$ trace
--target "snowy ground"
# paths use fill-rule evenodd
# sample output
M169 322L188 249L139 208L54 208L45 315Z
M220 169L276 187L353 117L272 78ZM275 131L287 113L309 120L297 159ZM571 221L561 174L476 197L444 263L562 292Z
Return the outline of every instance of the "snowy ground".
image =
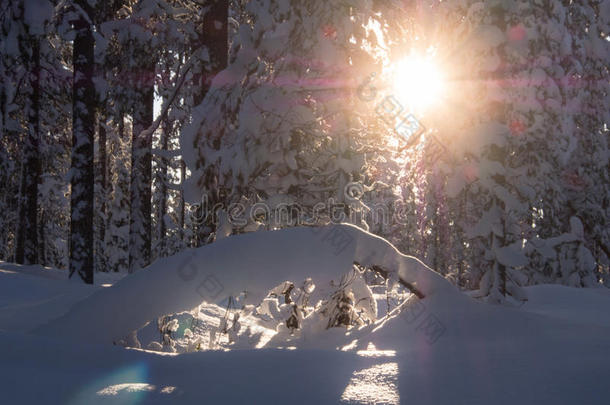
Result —
M169 302L178 302L171 313L189 308L188 283L174 284L166 277L177 272L172 258L130 277L98 277L96 287L66 280L64 271L0 263L0 389L3 403L89 404L94 403L304 403L533 404L607 404L610 397L610 291L605 289L578 289L545 285L527 288L529 302L518 308L495 306L477 302L453 290L442 288L433 275L431 281L417 263L396 266L401 274L414 281L428 296L422 300L411 300L400 314L380 319L376 324L346 333L344 329L335 328L301 337L286 345L297 349L217 350L178 354L123 348L105 340L118 329L105 324L114 317L124 326L161 311ZM285 240L287 246L298 239L300 247L324 238L307 236L300 231L281 231L228 239L197 251L202 263L222 264L228 257L239 257L254 268L271 265L262 246ZM380 245L367 234L356 232L354 249L328 255L317 245L315 259L333 266L342 264L342 257L371 256L365 247ZM201 347L209 348L209 335L224 311L215 305L204 305L190 317L195 334L208 337ZM167 297L153 302L156 282L168 286ZM299 260L299 249L275 258L275 262L286 266L286 260ZM404 257L388 250L386 265L406 262ZM155 339L150 324L139 332L140 339ZM234 282L219 272L219 281L227 291ZM123 305L125 315L116 311ZM90 309L107 313L91 314ZM133 303L128 309L124 298ZM299 267L297 261L288 273ZM234 253L225 257L224 251Z

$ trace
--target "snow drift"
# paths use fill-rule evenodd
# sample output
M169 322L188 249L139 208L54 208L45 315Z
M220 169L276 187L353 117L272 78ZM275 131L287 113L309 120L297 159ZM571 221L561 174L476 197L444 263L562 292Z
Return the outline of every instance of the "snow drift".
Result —
M186 251L172 257L162 259L145 269L122 279L113 286L96 292L70 309L64 316L36 329L35 333L58 337L68 336L88 342L110 343L142 327L149 321L163 315L190 310L203 302L217 303L245 292L247 303L258 304L272 287L286 280L299 281L311 276L322 288L337 280L356 262L366 266L377 265L411 285L427 297L441 293L455 295L460 293L443 278L414 257L403 255L387 241L351 225L342 224L316 228L308 227L237 235L200 248Z

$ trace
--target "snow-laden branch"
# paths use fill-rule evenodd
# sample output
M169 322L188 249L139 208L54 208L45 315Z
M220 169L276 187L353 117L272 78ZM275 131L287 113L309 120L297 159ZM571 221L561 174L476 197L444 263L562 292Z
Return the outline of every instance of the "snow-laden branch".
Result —
M166 100L160 113L151 126L144 130L138 135L139 139L143 139L140 137L151 137L167 114L171 106L175 100L185 81L189 72L193 65L192 61L189 61L186 66L184 72L179 76L180 78L177 83L170 97Z

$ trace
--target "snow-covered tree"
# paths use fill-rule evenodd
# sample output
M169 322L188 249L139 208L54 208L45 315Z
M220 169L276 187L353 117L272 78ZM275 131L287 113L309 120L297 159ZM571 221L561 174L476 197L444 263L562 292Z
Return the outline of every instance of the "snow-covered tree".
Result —
M228 211L232 206L241 209L242 218L232 223L232 231L256 229L255 213L258 208L269 228L288 226L299 222L312 224L330 220L331 212L314 213L314 205L332 200L336 218L349 221L353 213L363 209L361 202L344 191L350 182L363 181L370 167L369 160L373 160L387 140L380 132L366 131L371 124L362 118L367 107L356 97L355 90L360 82L381 63L367 45L377 46L376 34L364 26L381 18L374 10L370 1L328 3L323 1L306 2L259 0L249 2L245 10L250 16L250 24L242 24L234 41L235 55L229 67L218 75L212 83L212 89L194 113L193 124L182 133L181 146L192 174L189 188L191 201L200 201L202 193L213 204L220 201ZM282 210L289 210L291 215L275 215ZM366 226L362 218L352 220Z
M513 11L509 5L501 2L477 3L457 2L449 8L463 17L454 32L458 43L466 44L454 58L459 66L456 76L464 75L470 79L461 83L460 94L468 94L469 115L456 118L452 129L439 125L439 135L454 152L450 162L451 166L447 191L450 198L460 200L466 198L471 212L477 219L475 223L461 222L469 219L462 217L453 228L462 230L476 258L476 262L471 264L473 284L478 287L478 295L494 302L501 302L509 295L522 299L518 285L522 282L518 269L526 264L524 255L520 252L521 232L518 225L528 217L527 199L531 193L527 168L517 163L515 157L522 140L511 134L511 116L520 96L519 89L507 85L517 70L507 52L507 26Z
M15 261L19 263L33 264L38 262L38 186L40 179L41 164L40 160L41 126L41 45L44 40L45 28L51 17L52 5L47 1L15 2L6 3L7 19L12 19L12 38L6 38L18 46L17 56L23 69L23 80L24 100L23 123L25 130L21 152L21 183L19 211L19 225L17 229L17 235Z
M126 126L124 122L124 117L120 116L116 131L109 134L108 143L110 161L108 162L111 188L109 192L108 211L108 225L105 244L106 248L105 254L106 271L123 272L128 271L129 219L129 201L130 155L131 148Z
M152 218L151 196L152 178L152 133L145 131L153 124L154 82L158 52L149 53L150 50L158 50L154 45L154 25L157 20L157 8L142 1L138 1L134 6L133 13L126 19L131 25L125 33L129 36L128 40L131 44L128 50L134 54L124 60L128 62L126 67L130 76L130 84L133 88L132 105L130 109L133 119L131 160L130 207L129 271L132 272L149 264L151 259Z
M92 22L93 12L91 5L86 1L75 1L75 6L73 25L74 30L73 61L73 110L72 161L70 177L71 181L70 262L70 277L76 273L88 284L93 284L94 262L93 229L94 207L94 143L95 105L96 98L93 80L94 64L94 43Z
M69 254L87 280L89 262L96 271L131 271L190 246L198 246L235 233L330 222L352 222L392 241L399 249L417 257L460 286L494 302L521 297L519 285L551 282L584 287L610 282L610 182L608 166L609 2L596 0L552 1L451 0L397 1L161 0L125 0L101 2L35 0L26 2L0 1L0 211L0 259L67 267ZM446 77L444 99L425 110L414 103L418 120L428 128L407 145L381 112L380 101L400 98L388 72L411 52L434 55ZM337 309L350 295L338 293L329 308ZM93 235L93 259L89 259L89 235Z
M574 60L571 74L568 78L573 90L572 103L574 118L574 151L568 157L563 175L566 204L564 208L564 222L571 216L575 215L582 219L584 230L585 245L591 250L597 263L597 278L603 278L607 283L610 264L610 226L608 222L610 186L610 147L609 143L610 101L610 43L609 39L610 27L610 3L606 1L578 1L570 2L567 8L566 20L571 36L571 55Z

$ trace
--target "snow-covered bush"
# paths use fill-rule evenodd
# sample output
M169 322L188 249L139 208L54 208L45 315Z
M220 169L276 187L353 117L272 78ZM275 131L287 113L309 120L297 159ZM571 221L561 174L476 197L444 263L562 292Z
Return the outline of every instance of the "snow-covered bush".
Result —
M282 347L305 336L311 337L321 335L334 328L343 328L345 332L373 324L393 311L395 316L412 294L400 285L396 277L389 279L372 269L355 264L338 282L317 289L313 279L309 278L300 283L286 281L269 290L268 295L257 305L242 305L240 297L227 299L226 306L203 304L192 311L159 317L154 328L152 323L120 342L124 346L139 347L140 341L148 343L144 346L150 350L182 353L203 350L214 350L234 348Z
M527 243L526 250L531 262L528 284L555 283L576 287L594 287L600 285L595 273L597 264L590 250L585 246L582 222L576 217L571 217L570 222L570 232L558 236L545 239L535 238Z

